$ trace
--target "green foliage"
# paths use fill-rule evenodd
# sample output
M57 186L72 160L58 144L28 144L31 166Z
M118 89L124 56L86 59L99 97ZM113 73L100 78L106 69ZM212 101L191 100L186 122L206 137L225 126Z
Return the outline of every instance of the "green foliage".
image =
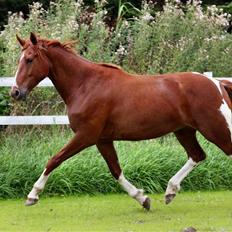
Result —
M181 5L176 8L173 4L167 3L163 12L156 13L155 20L149 12L150 8L145 5L142 16L132 25L134 29L133 32L134 42L128 52L127 58L131 60L127 63L133 70L143 73L147 72L151 73L159 73L185 71L194 71L203 72L208 70L212 70L216 76L226 76L231 75L232 71L231 65L229 57L232 50L231 42L232 36L224 31L228 25L227 16L217 10L215 6L209 7L205 13L199 4L185 6Z
M7 136L2 133L1 139L0 156L0 198L12 198L26 196L31 189L34 183L41 174L49 158L64 146L72 135L66 131L62 131L55 129L51 131L35 129L21 135L18 133ZM164 139L139 142L116 142L115 145L119 155L119 159L125 175L133 184L149 193L159 193L165 190L169 179L183 166L187 159L186 155L183 149L173 137L169 136ZM62 194L62 195L86 193L90 194L123 192L120 187L111 175L105 162L98 152L96 148L92 148L86 149L78 155L66 161L58 168L54 171L49 180L45 189L44 194L51 195ZM232 186L232 162L213 145L207 142L200 136L201 143L208 156L207 160L194 169L188 177L182 182L182 189L185 191L189 190L193 191L200 190L215 190L224 189L231 190ZM14 145L17 141L17 146Z
M10 110L9 95L9 91L5 89L4 89L0 91L0 115L4 115L9 114Z
M220 7L226 12L232 14L232 2L228 3L224 5L218 6Z

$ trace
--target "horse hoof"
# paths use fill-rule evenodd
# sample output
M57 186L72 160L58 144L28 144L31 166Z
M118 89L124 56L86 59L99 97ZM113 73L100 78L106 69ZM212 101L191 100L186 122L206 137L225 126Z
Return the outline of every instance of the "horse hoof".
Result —
M176 194L169 194L165 196L165 203L168 204L175 198Z
M148 210L149 212L150 208L151 201L149 197L146 197L145 202L144 200L143 205L144 209Z
M26 203L25 201L25 206L30 206L36 204L38 201L38 199L31 198L27 198Z

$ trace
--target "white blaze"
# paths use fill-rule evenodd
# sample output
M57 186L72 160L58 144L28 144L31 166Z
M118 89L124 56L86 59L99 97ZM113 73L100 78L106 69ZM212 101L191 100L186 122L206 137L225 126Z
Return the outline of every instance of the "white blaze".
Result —
M18 74L20 63L23 59L25 55L24 56L24 51L21 55L21 56L19 60L18 69L16 71L15 77L14 86L18 87L16 81Z

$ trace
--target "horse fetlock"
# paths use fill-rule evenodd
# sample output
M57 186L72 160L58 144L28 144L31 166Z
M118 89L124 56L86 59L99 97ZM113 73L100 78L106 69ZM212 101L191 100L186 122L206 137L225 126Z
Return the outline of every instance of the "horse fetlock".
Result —
M141 189L135 189L134 191L129 193L130 196L134 198L138 198L142 196L143 196L144 191Z
M135 193L132 197L135 199L143 206L144 202L146 201L148 197L145 195L144 194L144 190L142 189L138 189L136 193L136 195Z
M43 189L39 187L35 184L34 185L30 193L28 194L27 198L26 205L31 205L36 203L39 199L39 195L38 195Z
M168 184L168 186L166 190L165 197L165 203L168 204L175 198L176 194L180 189L180 185L179 184L175 184L171 179Z
M168 186L166 191L166 195L171 194L176 194L180 189L180 184L177 184L171 181L169 181Z
M142 189L138 189L137 195L143 195L144 194L144 190Z

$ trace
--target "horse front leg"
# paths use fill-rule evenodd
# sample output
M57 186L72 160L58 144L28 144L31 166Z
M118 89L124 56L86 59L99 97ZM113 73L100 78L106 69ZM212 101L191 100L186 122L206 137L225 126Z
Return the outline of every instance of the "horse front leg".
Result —
M93 134L89 135L87 133L77 132L71 141L59 152L49 160L42 174L39 178L35 183L31 191L28 195L25 204L27 206L33 205L37 203L39 199L39 194L44 188L50 174L50 173L64 161L82 150L94 144L95 144L95 138Z
M119 163L118 159L117 154L112 141L108 142L101 141L97 143L97 147L99 151L102 155L106 162L109 168L111 173L118 182L127 193L136 200L146 209L149 210L150 208L150 200L144 193L143 189L138 189L127 180L124 176Z

